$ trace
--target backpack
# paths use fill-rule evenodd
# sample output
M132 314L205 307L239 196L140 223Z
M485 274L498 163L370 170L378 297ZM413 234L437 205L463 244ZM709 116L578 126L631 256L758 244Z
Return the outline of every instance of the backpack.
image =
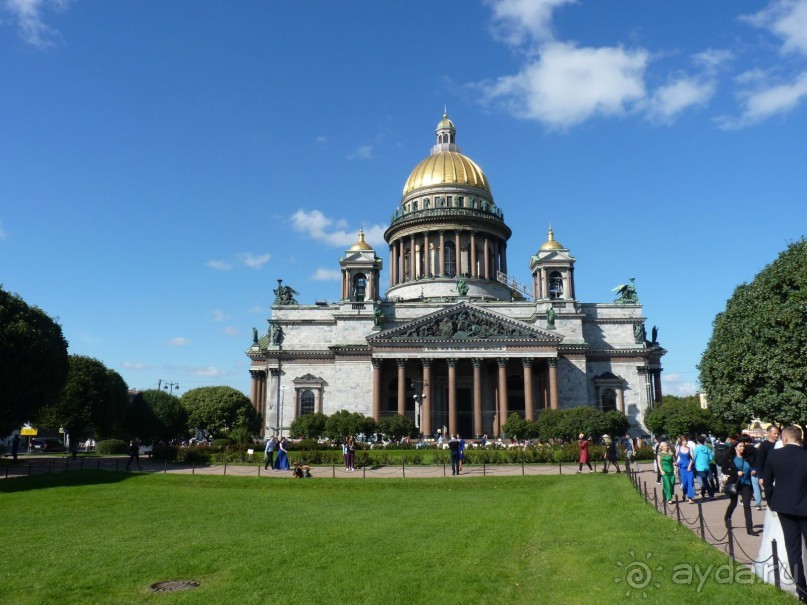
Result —
M720 443L715 446L714 451L714 458L715 464L721 468L727 464L731 457L731 454L733 449L731 445L726 443Z

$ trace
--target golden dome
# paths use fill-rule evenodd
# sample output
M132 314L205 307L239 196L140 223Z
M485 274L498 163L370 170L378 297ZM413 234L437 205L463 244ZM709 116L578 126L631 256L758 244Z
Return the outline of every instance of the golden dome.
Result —
M454 130L456 129L452 121L448 117L444 112L443 117L437 126L437 130L445 129Z
M548 233L548 238L546 242L540 247L540 250L551 250L564 249L563 245L558 242L554 240L554 233L550 226Z
M444 185L466 185L476 187L484 190L489 194L491 193L487 179L481 168L465 155L455 151L439 151L420 162L411 173L404 186L403 191L404 196L417 189L424 187Z
M359 234L359 240L348 250L352 251L373 250L371 246L365 242L363 229L360 229Z

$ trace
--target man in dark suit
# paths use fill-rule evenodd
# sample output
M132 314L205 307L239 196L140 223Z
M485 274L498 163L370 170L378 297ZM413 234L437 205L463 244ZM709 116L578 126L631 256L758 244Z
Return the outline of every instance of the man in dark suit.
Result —
M767 457L763 478L763 483L770 510L777 513L782 527L791 575L794 579L800 601L807 603L807 586L802 558L802 540L807 538L807 451L802 446L801 430L793 425L782 430L782 440L785 447L770 452Z

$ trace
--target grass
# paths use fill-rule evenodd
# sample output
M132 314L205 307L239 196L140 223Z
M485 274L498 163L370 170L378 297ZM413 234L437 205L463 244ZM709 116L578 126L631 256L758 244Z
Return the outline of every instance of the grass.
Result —
M247 605L273 603L536 603L714 602L793 603L789 597L728 567L728 558L647 506L625 480L605 475L417 480L387 479L354 481L323 479L303 481L82 471L0 481L0 536L6 556L0 571L0 604L16 605L57 602L63 604L193 603ZM702 575L709 565L727 570L736 581L726 583L711 576L683 584L672 568L684 564L698 565ZM197 590L167 594L149 592L151 583L173 579L193 579L202 582ZM631 588L627 579L640 562L649 566L653 580L643 588Z

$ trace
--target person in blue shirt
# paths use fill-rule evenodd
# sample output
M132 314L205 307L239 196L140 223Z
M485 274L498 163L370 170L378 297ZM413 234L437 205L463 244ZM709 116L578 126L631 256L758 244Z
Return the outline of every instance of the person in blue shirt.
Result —
M627 433L624 439L624 444L626 455L625 462L626 472L631 472L631 464L633 463L635 455L635 450L633 441L631 435Z
M727 481L726 492L730 500L729 505L725 513L724 518L727 527L731 527L731 518L738 502L738 498L742 497L747 533L753 536L759 535L753 528L751 505L753 494L751 478L757 472L751 466L746 453L752 446L741 439L735 446L735 456L729 459L723 469L724 474L728 477ZM729 488L731 484L736 485L736 491Z
M697 438L698 444L693 451L695 478L700 482L700 494L703 499L708 492L710 499L714 499L715 492L711 479L710 463L712 456L712 451L705 445L706 437L702 435Z

